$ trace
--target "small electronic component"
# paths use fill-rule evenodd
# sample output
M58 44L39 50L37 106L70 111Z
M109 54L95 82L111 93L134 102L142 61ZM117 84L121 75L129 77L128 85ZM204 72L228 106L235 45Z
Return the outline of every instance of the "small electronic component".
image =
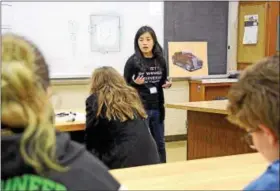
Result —
M64 112L58 113L55 115L58 117L66 117L66 122L74 122L75 120L75 118L77 114L74 112L70 112L72 111L68 112Z

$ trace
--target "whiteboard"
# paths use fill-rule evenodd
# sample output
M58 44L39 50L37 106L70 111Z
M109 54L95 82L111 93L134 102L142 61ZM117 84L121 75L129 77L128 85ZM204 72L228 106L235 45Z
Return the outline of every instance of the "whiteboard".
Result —
M160 44L163 45L163 2L9 2L11 7L2 10L2 17L9 26L12 32L25 36L36 44L45 56L50 68L50 74L52 79L78 78L86 78L90 77L94 69L101 66L112 66L122 74L126 60L134 53L134 37L138 29L144 25L149 25L155 30ZM98 18L104 20L105 16L113 16L109 21L101 23L96 29L98 32L93 33L93 25L99 22L97 17L93 18L93 16L104 16Z

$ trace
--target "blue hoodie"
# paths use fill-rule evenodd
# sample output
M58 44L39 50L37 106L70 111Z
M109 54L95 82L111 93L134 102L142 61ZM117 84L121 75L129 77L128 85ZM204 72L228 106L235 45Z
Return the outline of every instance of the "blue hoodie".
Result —
M257 190L265 191L280 190L279 179L279 170L280 160L277 160L273 162L262 175L245 187L244 190L248 191Z

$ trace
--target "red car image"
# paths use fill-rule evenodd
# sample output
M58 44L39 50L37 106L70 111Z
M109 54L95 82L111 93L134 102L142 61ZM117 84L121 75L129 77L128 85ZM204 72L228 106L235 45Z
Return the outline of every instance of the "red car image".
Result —
M203 65L203 61L198 58L190 52L186 51L181 51L179 52L175 52L173 56L172 57L173 64L178 66L190 72L195 71L201 69Z

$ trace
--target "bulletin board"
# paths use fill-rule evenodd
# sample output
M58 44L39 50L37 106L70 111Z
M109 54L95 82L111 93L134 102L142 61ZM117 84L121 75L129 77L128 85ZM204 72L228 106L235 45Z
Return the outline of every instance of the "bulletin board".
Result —
M259 2L255 4L240 4L239 9L238 30L238 50L237 59L238 63L253 63L261 59L265 56L265 44L266 46L265 39L266 41L265 37L266 15L266 4L262 2ZM243 42L245 18L246 15L258 15L258 30L257 43L255 44L243 44Z

